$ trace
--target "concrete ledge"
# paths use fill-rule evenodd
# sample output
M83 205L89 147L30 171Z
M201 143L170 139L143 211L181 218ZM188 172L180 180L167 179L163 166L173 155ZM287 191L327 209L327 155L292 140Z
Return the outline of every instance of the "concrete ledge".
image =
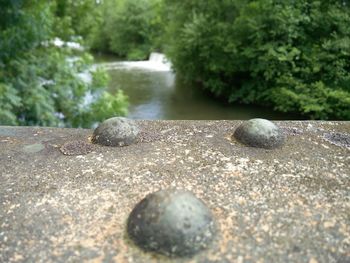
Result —
M92 152L85 155L71 156L62 154L59 148L67 142L81 140L89 142L92 130L24 127L0 127L0 262L223 262L350 262L350 122L276 122L287 134L286 144L282 149L268 150L247 147L228 139L241 121L139 121L142 130L137 144L120 148L93 146ZM125 228L127 217L137 202L150 193L167 187L175 187L190 190L210 207L219 224L219 234L211 248L190 259L169 259L144 252L135 246L127 237Z

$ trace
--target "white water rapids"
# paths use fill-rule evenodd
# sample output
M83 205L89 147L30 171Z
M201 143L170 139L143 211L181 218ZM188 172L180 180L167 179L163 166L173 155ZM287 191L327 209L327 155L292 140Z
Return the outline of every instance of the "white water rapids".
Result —
M108 70L119 69L139 69L147 71L168 72L172 71L172 67L171 63L166 57L163 53L152 52L149 58L149 60L143 61L122 61L106 63L100 63L95 65L95 66L102 67Z

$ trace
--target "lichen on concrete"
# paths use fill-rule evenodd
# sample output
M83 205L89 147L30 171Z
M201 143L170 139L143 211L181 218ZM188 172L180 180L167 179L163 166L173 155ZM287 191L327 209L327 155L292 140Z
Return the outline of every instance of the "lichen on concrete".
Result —
M69 156L78 155L85 155L93 151L95 147L90 143L87 141L77 140L73 140L75 141L70 141L66 142L60 147L60 151L65 155L71 155Z
M240 121L139 121L140 132L136 144L119 148L98 146L88 155L68 156L62 154L59 148L67 142L77 140L89 141L93 130L13 127L0 127L0 262L188 262L350 262L350 149L341 145L336 145L326 139L324 134L350 134L350 122L276 122L287 135L284 147L272 150L247 147L229 139ZM189 259L170 259L145 252L133 244L126 233L127 219L134 206L149 193L168 188L185 189L192 192L207 204L217 222L218 235L209 248ZM42 144L45 148L32 152L24 151L28 145Z

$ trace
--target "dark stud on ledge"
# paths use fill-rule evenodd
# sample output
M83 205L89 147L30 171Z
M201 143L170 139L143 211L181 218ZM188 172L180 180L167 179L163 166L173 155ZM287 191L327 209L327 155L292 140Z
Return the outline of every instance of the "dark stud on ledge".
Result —
M130 145L136 141L137 136L139 132L139 128L134 121L126 118L119 117L115 117L106 120L99 125L95 130L92 138L92 142L95 143L106 146L126 146Z
M202 250L207 248L215 237L216 230L216 226L211 212L207 206L190 192L182 190L170 189L166 189L150 194L137 204L129 216L127 224L127 230L130 237L137 245L145 250L162 254L171 257L184 257L191 256Z
M249 146L268 149L272 149L280 147L284 144L285 138L283 131L270 121L264 119L260 119L252 119L241 124L235 131L233 135L234 139L244 144Z

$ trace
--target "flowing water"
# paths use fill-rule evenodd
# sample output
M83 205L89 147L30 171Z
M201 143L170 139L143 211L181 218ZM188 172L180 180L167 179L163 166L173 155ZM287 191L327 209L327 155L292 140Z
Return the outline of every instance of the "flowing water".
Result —
M226 104L221 101L216 100L208 94L197 87L186 84L177 79L175 74L171 70L171 64L162 54L156 53L152 53L148 61L128 62L117 61L115 62L105 62L98 65L107 68L111 78L109 89L111 93L121 88L129 98L130 105L128 118L137 119L154 119L177 120L181 119L186 120L193 119L193 120L246 119L260 117L274 120L283 119L297 119L298 116L289 115L271 110L272 109L248 105L230 104ZM103 61L111 61L104 58Z

